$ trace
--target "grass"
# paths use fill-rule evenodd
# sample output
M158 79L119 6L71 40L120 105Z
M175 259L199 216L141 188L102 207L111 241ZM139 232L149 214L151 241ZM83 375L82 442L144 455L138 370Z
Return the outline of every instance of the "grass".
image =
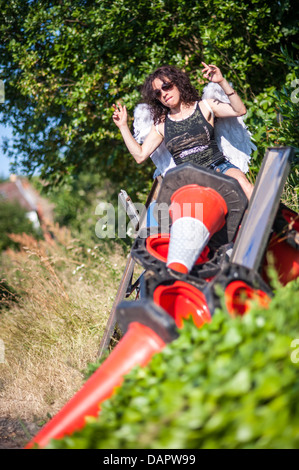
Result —
M284 187L281 199L283 203L296 212L298 212L299 204L299 170L298 166L297 166L292 169L292 170Z
M0 386L0 416L44 422L56 413L68 401L84 382L84 371L89 363L95 361L99 345L122 274L126 260L121 249L116 245L111 245L109 249L103 244L82 245L80 240L73 238L67 229L55 225L50 228L54 238L48 237L44 240L37 241L31 236L25 234L12 236L14 240L20 244L20 251L8 250L2 254L0 279L6 287L13 286L15 301L7 300L8 296L2 295L0 307L1 339L5 347L5 362L0 364L1 381Z

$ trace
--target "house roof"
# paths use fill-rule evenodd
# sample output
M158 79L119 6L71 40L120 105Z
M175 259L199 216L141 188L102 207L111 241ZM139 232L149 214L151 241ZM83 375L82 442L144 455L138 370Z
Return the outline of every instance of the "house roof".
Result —
M0 194L5 200L18 202L20 205L28 211L36 211L37 207L34 200L24 187L20 179L15 180L17 181L10 181L0 184Z
M20 178L13 175L10 177L10 181L4 182L0 184L0 203L2 198L5 200L18 202L27 212L35 211L40 215L45 216L51 220L52 218L53 205L49 203L46 199L42 198L39 194L31 185L28 180L24 178Z

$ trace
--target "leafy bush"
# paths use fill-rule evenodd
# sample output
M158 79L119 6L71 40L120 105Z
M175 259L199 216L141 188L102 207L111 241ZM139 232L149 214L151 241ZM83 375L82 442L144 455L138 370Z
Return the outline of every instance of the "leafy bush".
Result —
M283 288L279 286L268 310L256 306L243 318L231 318L223 311L216 312L211 323L198 330L190 321L186 321L179 338L154 357L145 368L135 367L126 377L124 382L111 399L104 402L98 419L90 419L84 429L60 440L50 442L49 448L143 449L250 448L299 448L299 404L298 400L299 382L297 351L293 349L294 339L299 338L298 307L294 301L298 294L299 281L294 281Z
M254 97L254 101L246 101L248 111L246 119L246 122L253 135L253 139L258 147L258 148L253 154L251 170L255 176L258 172L267 147L276 146L292 146L295 151L295 157L289 179L290 186L289 190L293 190L297 195L297 205L298 203L299 167L299 150L298 146L299 132L298 122L299 108L298 88L299 80L299 60L292 57L287 50L282 49L280 59L283 68L287 67L290 71L286 76L284 85L280 88L270 86Z

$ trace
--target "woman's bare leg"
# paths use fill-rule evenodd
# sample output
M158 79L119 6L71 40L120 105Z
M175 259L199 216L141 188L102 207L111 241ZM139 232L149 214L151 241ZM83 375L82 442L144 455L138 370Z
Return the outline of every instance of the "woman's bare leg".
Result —
M224 173L236 179L239 183L248 199L249 201L252 194L254 186L248 181L245 175L241 170L233 168L230 168Z

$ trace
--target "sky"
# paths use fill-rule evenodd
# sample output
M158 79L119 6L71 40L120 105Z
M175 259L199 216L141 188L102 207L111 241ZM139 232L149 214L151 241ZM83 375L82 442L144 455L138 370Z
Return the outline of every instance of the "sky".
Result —
M10 128L0 124L0 177L8 178L10 174L9 168L9 164L10 160L3 154L2 147L3 138L5 137L12 138L12 133Z
M11 129L1 124L0 125L0 177L6 178L9 177L10 172L9 167L9 158L5 157L2 150L3 138L7 137L11 138L12 136ZM1 106L5 101L5 95L4 84L3 80L0 80L0 102ZM1 112L1 107L0 110Z

